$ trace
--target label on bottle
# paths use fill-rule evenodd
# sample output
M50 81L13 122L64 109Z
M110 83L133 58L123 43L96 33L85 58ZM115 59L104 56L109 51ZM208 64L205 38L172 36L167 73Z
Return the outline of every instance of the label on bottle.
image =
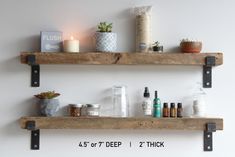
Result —
M154 112L154 117L156 117L160 118L161 116L161 102L159 98L156 100L155 99L154 109L155 107Z
M148 99L144 101L143 102L142 106L143 110L145 116L152 116L152 103L151 99Z
M161 115L161 106L157 106L156 111L156 117L159 117L160 119Z

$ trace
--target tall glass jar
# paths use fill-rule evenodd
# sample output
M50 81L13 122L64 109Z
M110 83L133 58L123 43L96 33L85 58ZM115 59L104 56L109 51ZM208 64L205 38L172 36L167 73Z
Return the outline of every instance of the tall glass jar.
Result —
M114 86L112 90L113 90L113 113L114 117L128 117L129 115L129 105L127 91L127 87L125 86Z
M206 99L206 94L202 87L202 84L201 83L197 83L194 90L193 103L193 116L198 117L202 117L206 116L206 104L205 97Z

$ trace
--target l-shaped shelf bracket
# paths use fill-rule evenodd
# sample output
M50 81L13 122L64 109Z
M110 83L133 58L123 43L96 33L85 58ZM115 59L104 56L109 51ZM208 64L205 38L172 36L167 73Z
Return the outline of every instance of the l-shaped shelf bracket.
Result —
M36 125L35 121L28 121L26 124L26 129L31 131L31 149L34 150L39 150L40 142L40 130L38 129L36 129Z
M215 66L216 60L215 56L207 56L205 59L205 65L203 67L203 87L206 88L212 88L212 66Z
M31 86L34 87L39 87L40 85L40 67L37 63L36 65L36 56L34 55L28 55L27 59L27 63L31 66Z
M206 130L204 132L204 151L213 151L213 134L211 133L216 132L216 124L214 123L207 123L206 126Z

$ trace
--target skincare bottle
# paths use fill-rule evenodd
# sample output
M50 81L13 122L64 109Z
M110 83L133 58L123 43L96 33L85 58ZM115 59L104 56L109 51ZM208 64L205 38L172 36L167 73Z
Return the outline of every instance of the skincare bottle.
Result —
M177 116L178 118L182 118L183 116L183 112L182 103L178 103L177 106Z
M149 91L148 87L145 87L144 94L143 95L144 97L142 105L144 116L152 116L152 100L151 100Z
M170 117L170 109L169 111L168 103L164 103L163 106L164 106L163 109L163 117L164 117L167 118L165 117Z
M175 103L171 103L170 112L170 117L172 118L176 118L177 116L177 111L175 107Z
M156 90L155 92L154 107L154 112L153 116L159 118L161 117L161 109L162 111L161 106L161 102L159 98L158 99L158 94Z

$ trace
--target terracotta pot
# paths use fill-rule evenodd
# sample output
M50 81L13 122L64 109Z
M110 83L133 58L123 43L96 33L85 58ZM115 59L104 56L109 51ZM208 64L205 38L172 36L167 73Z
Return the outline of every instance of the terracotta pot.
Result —
M200 53L200 52L202 48L202 42L193 42L188 41L184 42L181 42L180 47L182 52L187 53Z

